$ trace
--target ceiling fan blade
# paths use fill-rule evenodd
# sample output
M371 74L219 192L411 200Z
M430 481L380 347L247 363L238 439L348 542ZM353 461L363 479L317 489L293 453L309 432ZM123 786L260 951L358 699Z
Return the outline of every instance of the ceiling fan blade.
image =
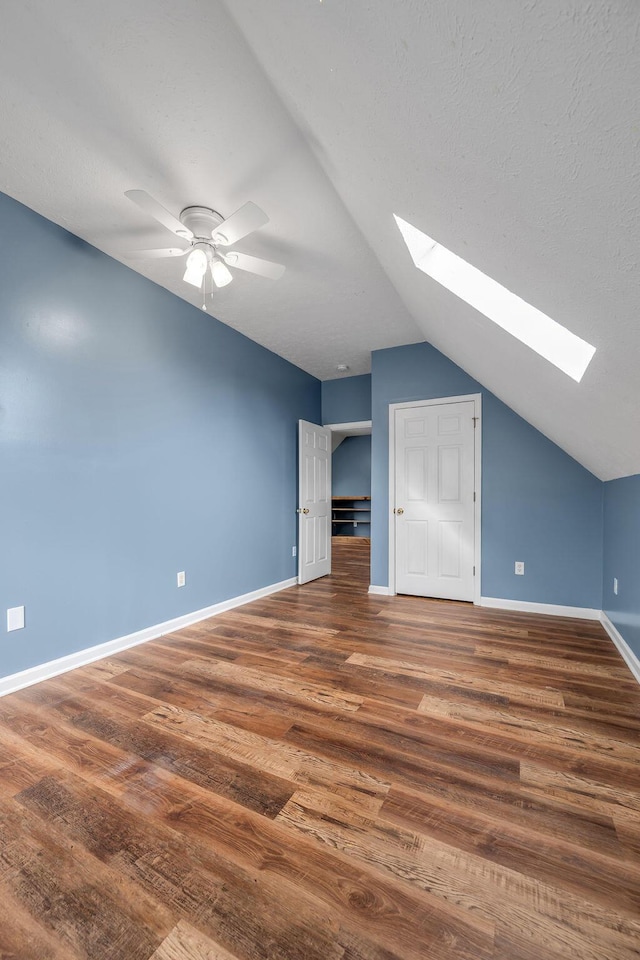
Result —
M155 219L173 233L182 238L189 239L193 239L193 233L157 201L144 191L135 189L124 192L126 196L146 213Z
M125 255L129 259L157 259L183 256L188 252L190 248L158 248L156 249L147 249L130 251Z
M270 221L267 215L255 204L249 201L227 219L218 225L212 233L213 240L217 244L228 246L243 238Z
M254 274L262 277L275 280L280 278L285 271L285 267L281 264L276 263L234 251L224 255L224 259L228 266L234 267Z

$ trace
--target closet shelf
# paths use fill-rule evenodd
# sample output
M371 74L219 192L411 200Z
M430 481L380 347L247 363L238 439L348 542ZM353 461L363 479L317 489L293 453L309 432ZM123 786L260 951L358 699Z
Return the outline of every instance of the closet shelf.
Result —
M371 496L332 496L332 527L343 534L347 529L352 528L355 532L351 535L356 536L355 528L359 526L368 532L371 522Z
M333 496L332 499L333 502L342 502L346 501L351 502L357 501L359 502L366 501L371 502L371 496L356 496L352 497L344 496Z

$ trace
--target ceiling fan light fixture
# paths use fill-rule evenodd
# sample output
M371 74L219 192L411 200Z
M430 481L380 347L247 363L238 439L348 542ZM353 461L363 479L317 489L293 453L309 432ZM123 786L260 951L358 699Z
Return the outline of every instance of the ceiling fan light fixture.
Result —
M204 276L206 272L208 260L205 250L199 247L195 247L188 256L186 263L186 269L183 278L184 281L198 288L201 288Z
M198 271L194 271L187 268L183 276L183 280L188 283L199 289L201 288L204 275Z
M211 262L211 275L216 287L221 288L227 285L233 280L233 276L224 262L218 258L214 258Z

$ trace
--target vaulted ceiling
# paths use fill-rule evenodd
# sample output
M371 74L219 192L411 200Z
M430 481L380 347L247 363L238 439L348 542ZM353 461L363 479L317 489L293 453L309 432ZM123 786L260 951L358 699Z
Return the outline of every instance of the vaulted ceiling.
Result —
M124 190L143 187L176 214L190 203L212 206L226 216L250 198L270 215L270 224L242 243L243 251L286 263L286 275L274 284L243 273L214 296L214 315L324 380L336 376L336 364L347 363L353 375L369 370L370 350L427 339L604 480L640 471L640 210L639 167L640 9L635 0L595 3L567 0L515 4L510 0L417 0L230 0L226 4L209 0L109 0L4 0L0 38L0 112L3 124L0 188L195 305L201 295L182 281L183 261L128 261L132 248L171 245L171 237L124 198ZM396 213L595 346L596 354L579 385L415 268L393 220Z

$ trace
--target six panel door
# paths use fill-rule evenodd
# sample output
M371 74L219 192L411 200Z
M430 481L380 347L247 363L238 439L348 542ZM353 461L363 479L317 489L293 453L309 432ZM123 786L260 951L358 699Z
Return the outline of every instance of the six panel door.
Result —
M303 583L331 573L331 432L326 428L301 420L299 424L299 545L298 582Z
M474 545L475 529L474 490L474 401L463 401L399 409L395 410L395 500L396 592L438 598L472 601L474 597Z

